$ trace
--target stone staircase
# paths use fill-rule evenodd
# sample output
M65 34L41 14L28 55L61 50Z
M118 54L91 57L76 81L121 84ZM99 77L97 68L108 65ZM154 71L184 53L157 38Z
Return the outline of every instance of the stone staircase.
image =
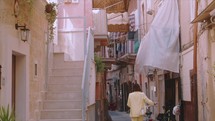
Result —
M53 59L54 57L53 63L53 67L51 75L49 76L49 80L47 86L47 93L46 91L43 97L42 106L42 108L40 114L40 121L81 121L82 119L82 99L81 86L83 71L83 65L84 65L83 61L64 61L65 59L65 54L61 53L55 53Z

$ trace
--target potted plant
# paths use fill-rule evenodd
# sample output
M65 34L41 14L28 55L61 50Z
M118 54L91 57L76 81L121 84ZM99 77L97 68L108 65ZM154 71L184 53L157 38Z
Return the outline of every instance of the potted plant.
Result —
M105 65L102 61L102 58L96 55L95 54L94 58L96 69L96 82L101 82L104 76L104 73L103 73L105 69Z
M53 2L51 3L46 4L45 9L46 19L48 20L49 26L49 31L50 29L49 36L49 40L53 40L54 38L54 31L55 27L54 29L54 23L56 19L57 15L57 4Z
M11 111L10 112L9 106L8 104L7 108L3 107L0 107L0 121L15 121L15 114L13 110Z
M104 72L105 65L102 61L102 58L96 55L95 54L94 58L96 66L96 72Z

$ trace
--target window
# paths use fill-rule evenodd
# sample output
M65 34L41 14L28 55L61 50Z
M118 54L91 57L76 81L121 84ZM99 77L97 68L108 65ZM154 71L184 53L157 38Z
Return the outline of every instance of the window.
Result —
M36 60L34 63L34 78L37 78L38 76L38 62Z

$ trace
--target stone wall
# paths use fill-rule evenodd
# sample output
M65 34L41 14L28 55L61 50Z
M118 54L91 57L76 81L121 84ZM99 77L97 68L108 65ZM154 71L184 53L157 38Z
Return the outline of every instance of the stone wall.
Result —
M33 2L30 20L31 39L30 46L30 84L29 82L30 90L30 120L34 121L39 118L40 103L39 103L41 99L41 91L44 91L45 89L45 80L47 79L46 76L48 76L46 70L47 72L47 62L46 64L47 58L47 41L46 37L47 27L47 21L45 18L44 5L45 7L45 0L34 0ZM37 68L38 72L37 73L37 77L35 74L35 64L37 64Z

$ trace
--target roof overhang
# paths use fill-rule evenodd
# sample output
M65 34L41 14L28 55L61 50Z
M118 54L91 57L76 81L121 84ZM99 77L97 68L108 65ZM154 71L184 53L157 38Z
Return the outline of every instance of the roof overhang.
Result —
M215 1L212 1L198 16L190 23L203 22L205 20L206 20L210 19L211 15L209 14L214 10L215 6Z

